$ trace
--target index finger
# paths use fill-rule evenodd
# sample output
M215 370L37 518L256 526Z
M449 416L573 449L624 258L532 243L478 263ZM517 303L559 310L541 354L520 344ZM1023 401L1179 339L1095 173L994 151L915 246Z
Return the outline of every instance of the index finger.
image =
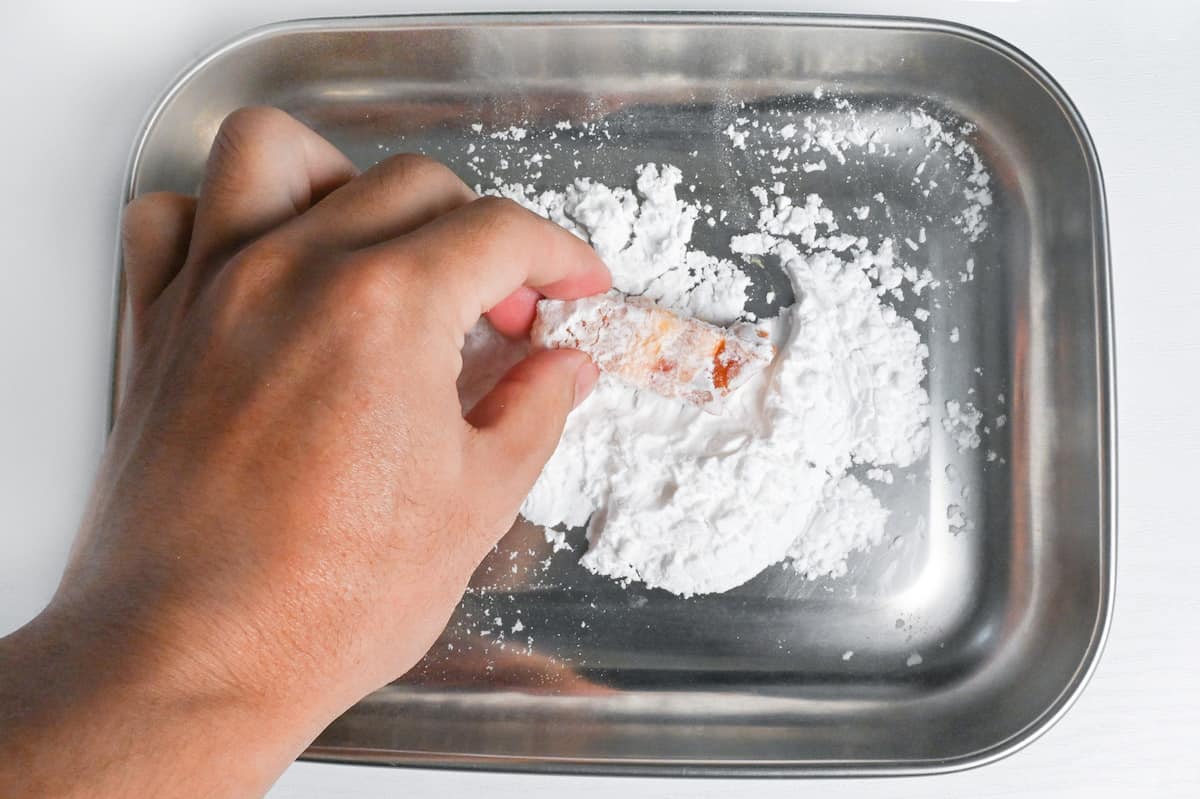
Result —
M545 297L572 299L608 291L612 284L609 270L589 245L569 231L505 198L482 197L442 216L407 235L378 246L386 257L390 248L400 248L408 259L415 253L423 271L436 287L434 302L445 303L439 310L453 317L464 334L484 314L491 311L524 286ZM489 317L496 327L510 336L527 332L531 316L513 310L510 299L498 314ZM531 305L537 298L526 291L517 294Z

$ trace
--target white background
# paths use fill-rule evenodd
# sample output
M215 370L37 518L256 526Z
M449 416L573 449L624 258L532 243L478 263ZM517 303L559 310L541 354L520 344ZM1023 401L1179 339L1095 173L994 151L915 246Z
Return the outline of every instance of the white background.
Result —
M941 18L978 26L1012 42L1046 67L1076 102L1095 139L1107 182L1114 267L1119 416L1119 547L1116 613L1109 644L1092 683L1065 719L1027 749L994 765L952 776L861 781L699 781L526 776L297 764L280 780L272 797L427 795L534 799L568 793L574 797L859 796L1200 796L1200 681L1198 669L1200 535L1195 515L1200 458L1200 265L1196 256L1200 137L1200 5L1189 2L1003 2L939 0L827 2L758 3L757 9L884 13ZM15 0L0 10L0 146L4 178L0 209L0 635L20 625L41 608L54 588L101 450L110 358L114 238L121 184L131 142L152 102L184 65L249 26L295 17L416 11L630 8L634 3L455 3L252 0L122 0L18 5ZM727 2L659 3L654 8L749 9Z

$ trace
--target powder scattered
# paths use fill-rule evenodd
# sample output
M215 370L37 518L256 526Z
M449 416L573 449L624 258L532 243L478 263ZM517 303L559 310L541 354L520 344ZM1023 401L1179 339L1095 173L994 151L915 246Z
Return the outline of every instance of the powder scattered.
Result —
M969 402L964 405L954 399L945 402L945 415L942 419L943 429L950 434L960 452L970 449L975 449L979 447L981 440L978 429L983 417L982 412L978 411L973 404Z
M527 135L527 130L522 127L513 126L506 129L496 131L490 134L490 138L503 141L521 141L525 139Z
M968 529L969 522L961 506L956 504L951 504L947 506L947 522L950 533L956 535Z
M975 149L965 137L973 133L974 129L968 124L960 125L957 131L945 126L922 109L917 109L910 114L909 125L922 134L925 146L935 150L946 146L956 159L970 168L962 194L968 205L954 219L971 241L977 240L987 229L986 210L994 203L989 187L990 175Z
M738 131L732 123L724 130L724 135L730 139L731 145L734 149L738 149L745 150L747 137L749 135L747 131Z

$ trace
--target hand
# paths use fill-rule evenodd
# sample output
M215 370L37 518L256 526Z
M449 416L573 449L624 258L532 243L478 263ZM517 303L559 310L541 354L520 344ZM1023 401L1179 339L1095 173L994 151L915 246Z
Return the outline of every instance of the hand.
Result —
M596 369L579 351L557 350L530 355L464 418L455 389L464 334L483 314L510 336L526 333L538 295L571 298L607 290L609 273L584 241L506 200L478 197L445 167L416 155L395 156L360 175L333 146L281 111L257 108L230 115L217 135L198 200L164 193L140 197L126 209L123 239L133 360L92 502L59 590L46 612L0 647L0 795L253 795L261 793L323 727L362 695L405 673L437 638L476 565L512 523L521 503L556 444L566 416L594 385ZM31 767L12 775L14 757Z

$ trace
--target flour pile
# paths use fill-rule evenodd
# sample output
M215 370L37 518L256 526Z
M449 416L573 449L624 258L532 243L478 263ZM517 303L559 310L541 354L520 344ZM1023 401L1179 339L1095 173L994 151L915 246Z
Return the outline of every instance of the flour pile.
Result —
M773 319L760 321L780 350L772 367L730 396L720 417L602 376L594 394L570 416L561 442L523 506L522 516L546 528L549 539L562 546L563 528L587 525L588 548L580 563L597 573L686 595L726 591L749 580L770 565L789 558L797 571L811 577L844 574L848 555L880 541L888 514L867 485L850 473L853 466L906 467L924 456L929 448L929 399L922 385L928 352L914 326L887 303L887 295L897 293L905 271L895 261L891 239L869 249L867 240L839 232L834 216L815 194L798 201L756 190L761 207L757 228L730 241L733 252L777 259L793 284L797 301ZM613 272L615 289L648 297L671 309L721 326L755 319L746 311L747 291L761 267L720 258L691 247L692 229L702 210L676 196L682 173L674 167L649 164L638 167L635 190L580 179L564 189L539 192L518 183L495 189L590 241ZM492 333L484 323L467 339L460 393L467 409L524 350Z

